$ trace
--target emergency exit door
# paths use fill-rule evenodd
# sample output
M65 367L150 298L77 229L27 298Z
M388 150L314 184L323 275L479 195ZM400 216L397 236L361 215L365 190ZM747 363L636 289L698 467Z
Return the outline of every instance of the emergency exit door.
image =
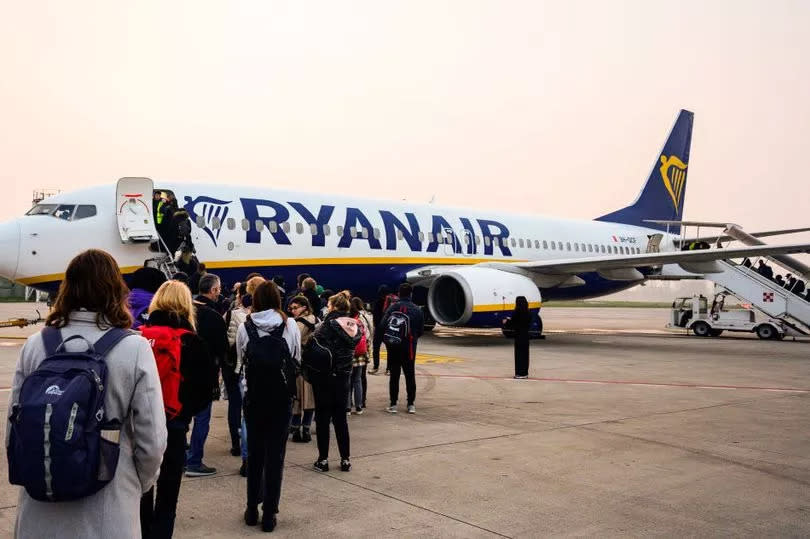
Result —
M153 188L153 182L150 178L128 177L118 180L116 190L116 211L118 228L122 243L129 243L152 242L159 239L154 220L152 208Z

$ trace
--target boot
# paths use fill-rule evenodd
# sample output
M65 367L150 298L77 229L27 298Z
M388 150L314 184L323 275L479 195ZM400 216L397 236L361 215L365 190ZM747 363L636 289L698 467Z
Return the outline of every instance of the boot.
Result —
M245 511L244 516L244 520L246 525L250 526L254 526L258 524L259 517L258 510L257 506L248 506Z
M300 430L295 430L295 431L292 436L292 442L298 443L302 443L304 442L302 434Z
M312 439L310 433L310 428L308 427L303 427L302 430L302 441L303 443L307 443L311 442Z

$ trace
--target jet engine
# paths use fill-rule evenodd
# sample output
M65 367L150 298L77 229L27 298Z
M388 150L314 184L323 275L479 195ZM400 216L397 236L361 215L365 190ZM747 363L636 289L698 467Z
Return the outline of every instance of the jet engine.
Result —
M450 326L501 327L501 321L514 310L516 297L525 296L532 311L540 308L541 294L536 284L530 279L522 275L489 268L466 267L440 274L431 284L428 291L428 307L433 318L441 324Z

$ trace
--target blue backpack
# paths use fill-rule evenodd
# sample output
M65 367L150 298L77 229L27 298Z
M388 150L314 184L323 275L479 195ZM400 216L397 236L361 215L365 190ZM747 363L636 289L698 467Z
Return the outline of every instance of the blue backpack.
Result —
M107 372L104 358L113 347L133 332L115 328L108 331L93 345L77 334L63 341L59 328L46 327L41 332L46 354L39 367L26 377L21 387L18 401L12 405L10 420L10 442L8 447L9 483L23 486L32 498L45 502L54 502L74 500L94 494L112 480L117 466L120 445L102 437L102 430L120 430L120 423L108 421L104 413ZM65 343L78 339L85 340L89 348L83 352L67 352L64 348Z

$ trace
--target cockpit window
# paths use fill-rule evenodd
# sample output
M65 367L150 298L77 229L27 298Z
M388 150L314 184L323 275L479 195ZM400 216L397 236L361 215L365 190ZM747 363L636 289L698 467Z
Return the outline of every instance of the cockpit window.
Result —
M70 220L72 216L75 209L75 205L59 205L55 211L53 215L58 218L68 221Z
M73 221L90 217L97 215L97 210L95 205L86 205L64 204L60 205L54 204L37 204L28 211L25 215L47 215L55 217L62 220Z
M74 221L80 219L92 217L97 215L96 206L92 205L78 205L74 214L73 219Z
M56 208L57 208L57 204L37 204L28 211L25 215L51 215Z

